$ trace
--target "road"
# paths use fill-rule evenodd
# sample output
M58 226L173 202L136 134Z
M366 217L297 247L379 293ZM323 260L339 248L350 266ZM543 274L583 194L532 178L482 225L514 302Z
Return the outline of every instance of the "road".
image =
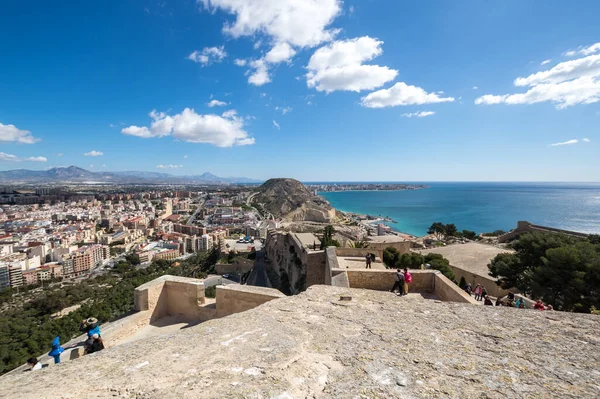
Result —
M203 208L205 202L203 199L202 201L198 203L198 208L197 206L196 210L190 217L187 221L186 223L187 225L191 225L195 220L198 214Z
M256 260L253 268L246 282L246 285L265 287L272 288L265 269L265 257L263 251L259 251L257 254Z

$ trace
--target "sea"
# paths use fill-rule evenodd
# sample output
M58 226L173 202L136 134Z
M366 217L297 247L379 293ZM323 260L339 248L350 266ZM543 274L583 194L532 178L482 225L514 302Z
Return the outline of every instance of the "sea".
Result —
M394 222L386 222L393 230L419 236L425 235L432 222L454 223L459 230L467 229L480 233L501 230L508 231L516 227L518 221L525 220L535 224L587 233L600 234L600 183L543 183L423 182L410 182L409 184L425 184L428 188L414 190L392 191L361 191L321 192L317 193L329 201L333 207L341 211L392 218Z

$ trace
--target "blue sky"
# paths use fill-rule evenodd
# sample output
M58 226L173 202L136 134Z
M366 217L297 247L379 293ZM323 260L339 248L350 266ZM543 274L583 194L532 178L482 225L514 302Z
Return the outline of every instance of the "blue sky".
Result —
M76 1L28 3L12 0L3 2L0 23L0 161L0 170L21 168L40 169L73 164L96 171L146 170L186 175L209 171L221 176L292 177L303 180L388 181L600 181L600 33L598 0L579 1L577 7L561 2L533 1L353 1L319 0L289 1L261 0L107 1L102 4Z

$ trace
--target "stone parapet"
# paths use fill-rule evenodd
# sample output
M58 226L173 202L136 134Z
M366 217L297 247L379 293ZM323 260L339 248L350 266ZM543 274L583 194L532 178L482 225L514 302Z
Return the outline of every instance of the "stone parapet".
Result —
M250 286L238 286L231 285L227 286L217 286L216 291L216 317L219 318L251 309L271 300L284 297L286 296L276 289Z

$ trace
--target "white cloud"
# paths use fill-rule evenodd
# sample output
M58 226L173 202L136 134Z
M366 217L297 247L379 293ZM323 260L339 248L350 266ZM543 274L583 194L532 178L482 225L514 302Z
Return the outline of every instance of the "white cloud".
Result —
M280 129L280 125L274 120L272 121L274 126L274 127L278 129L278 130Z
M116 126L114 124L110 123L109 126L110 128L114 128Z
M589 142L592 141L588 138L583 138L582 141L585 142Z
M104 155L104 153L100 151L93 150L89 152L82 154L85 156L90 156L95 157Z
M336 41L318 49L311 57L307 66L308 72L306 76L308 87L321 91L330 92L338 90L354 91L369 90L379 87L395 78L398 72L385 66L373 65L364 65L363 62L369 61L383 53L381 46L383 42L367 36L358 38Z
M244 128L243 119L238 117L233 113L225 113L226 117L213 114L197 114L193 109L185 108L181 113L171 116L162 112L158 113L154 110L149 114L153 120L150 128L134 126L122 129L122 133L144 138L170 136L186 142L211 144L218 147L228 147L254 144L255 138L249 137Z
M250 75L248 79L248 83L257 86L261 86L267 83L271 82L269 74L268 67L266 63L262 58L258 60L250 61L250 65L254 70Z
M183 158L186 159L188 158L188 155L184 155Z
M548 70L536 73L524 78L520 77L514 80L515 86L533 86L546 83L561 83L573 79L584 77L596 77L600 75L600 54L599 54L560 63Z
M48 161L46 157L40 156L36 156L38 157L29 157L24 159L24 161L35 162L46 162Z
M583 47L581 46L576 50L570 50L562 54L569 57L572 57L578 55L583 55L585 56L593 54L600 52L600 42L598 42L587 47Z
M123 134L135 136L143 138L157 137L158 136L154 134L146 127L140 127L132 125L132 126L127 127L122 129L121 131Z
M0 123L0 141L11 142L15 142L25 144L32 144L40 141L40 139L33 137L30 131L18 129L16 126L10 124L6 125Z
M235 118L237 115L237 111L234 109L230 110L228 110L222 113L222 117L227 118Z
M247 62L247 60L243 59L235 59L234 62L235 65L241 67L246 66Z
M574 139L563 142L560 142L551 144L550 146L558 146L569 145L576 144L580 141L576 139Z
M3 153L5 152L0 152L0 161L6 161L17 162L21 160L16 156L11 154Z
M212 107L219 106L225 106L228 104L225 102L221 101L214 99L215 100L211 100L207 105L212 108Z
M60 157L61 157L65 154L61 153L56 153L55 156Z
M538 72L525 77L518 77L513 84L518 87L528 87L527 91L523 93L496 95L485 95L476 99L475 104L497 104L501 103L512 104L532 104L542 102L553 102L559 110L579 104L590 104L600 101L600 54L596 55L591 55L568 61L562 62L547 70ZM579 51L584 54L583 50Z
M355 6L350 6L349 9L349 13L352 14L353 14L355 10L354 7Z
M260 95L261 98L263 98L267 96L267 93L263 92L261 92Z
M184 166L182 165L174 165L170 164L166 165L160 164L156 166L156 168L163 169L170 169L181 168Z
M223 28L224 32L236 38L243 36L255 36L259 34L263 34L271 38L272 42L279 43L285 42L298 47L311 47L332 39L338 31L327 28L340 13L342 0L298 0L290 1L268 0L196 0L208 9L213 10L220 9L235 16L233 23L227 22Z
M453 102L455 98L449 97L441 97L436 93L428 93L422 88L410 85L403 82L399 82L388 89L384 89L377 91L371 93L361 99L362 105L369 108L379 108L395 106L416 105L429 104L447 102Z
M547 60L542 61L540 65L543 65L541 66L549 64L551 61L551 59L547 59Z
M282 114L283 115L284 115L289 112L293 110L292 109L291 107L284 107L280 109Z
M415 117L421 118L423 117L430 116L435 114L435 112L431 111L419 111L421 112L407 113L402 114L402 116L410 118Z
M483 95L475 100L475 104L479 105L482 104L488 104L486 105L495 104L499 104L505 101L506 97L508 97L508 95Z
M473 86L473 90L478 90L478 86Z
M277 44L266 54L264 58L266 62L274 64L284 62L289 62L297 52L286 42L283 42Z
M224 45L219 47L206 47L199 51L193 51L187 58L195 63L199 63L203 66L207 66L213 63L217 63L222 61L227 55L226 51L224 49Z

